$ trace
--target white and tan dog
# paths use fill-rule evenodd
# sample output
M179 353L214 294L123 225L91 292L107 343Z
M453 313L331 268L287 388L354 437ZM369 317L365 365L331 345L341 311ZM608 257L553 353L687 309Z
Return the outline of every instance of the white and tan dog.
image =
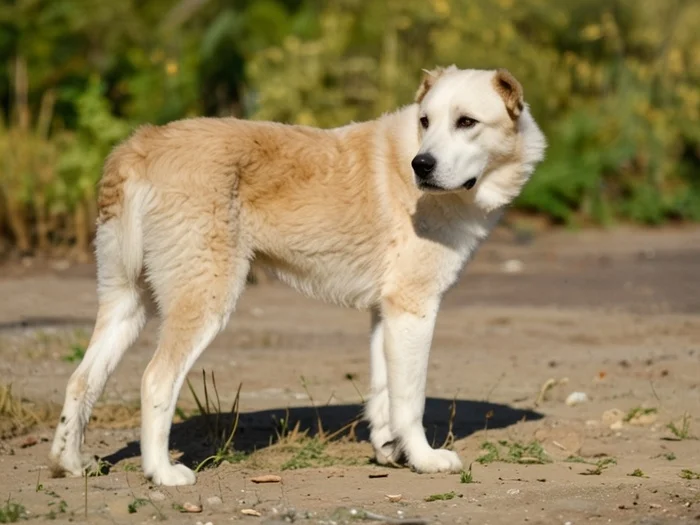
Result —
M80 449L92 407L122 356L136 339L146 320L145 294L153 296L162 317L159 343L142 379L142 421L141 448L144 474L158 485L194 484L196 475L184 465L171 463L168 452L169 433L179 391L191 366L226 323L242 291L252 258L263 263L287 283L310 296L334 303L371 311L371 398L365 408L377 461L390 464L404 458L417 472L455 472L463 467L456 452L430 448L422 424L429 350L441 297L498 220L504 208L518 195L544 154L545 140L524 103L520 84L505 70L459 70L453 66L427 73L417 93L416 103L372 121L329 130L226 118L181 120L161 127L144 127L115 149L106 162L99 192L99 223L96 241L99 306L95 328L87 353L68 383L65 403L51 451L55 472L82 475L86 464Z

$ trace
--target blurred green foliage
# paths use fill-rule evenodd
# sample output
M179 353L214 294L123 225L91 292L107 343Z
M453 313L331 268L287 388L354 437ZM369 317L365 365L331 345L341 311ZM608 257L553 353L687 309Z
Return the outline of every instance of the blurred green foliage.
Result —
M369 118L411 102L423 68L454 63L461 67L507 67L524 85L528 102L550 141L548 156L517 204L520 209L543 214L558 223L611 223L622 220L654 225L669 220L700 220L700 3L692 0L352 0L164 0L105 2L91 0L10 0L0 4L0 237L10 238L22 252L68 245L86 253L94 222L94 193L103 160L109 149L142 122L160 123L195 115L231 115L329 127Z

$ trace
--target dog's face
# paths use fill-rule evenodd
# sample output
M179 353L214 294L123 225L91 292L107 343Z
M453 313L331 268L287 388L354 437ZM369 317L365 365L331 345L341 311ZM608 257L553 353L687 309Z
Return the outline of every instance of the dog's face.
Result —
M515 154L518 120L523 110L522 88L516 79L505 70L459 70L452 66L446 69L439 69L426 74L416 96L416 101L419 105L417 126L420 139L420 148L412 163L417 186L424 191L437 192L470 190L484 178L493 169Z

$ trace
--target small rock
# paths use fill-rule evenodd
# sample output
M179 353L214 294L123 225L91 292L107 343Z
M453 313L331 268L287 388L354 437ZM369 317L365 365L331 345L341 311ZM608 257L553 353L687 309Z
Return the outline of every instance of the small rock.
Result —
M241 509L241 513L244 515L257 517L261 517L262 515L260 512L254 509Z
M216 496L212 496L208 498L207 497L206 503L213 506L222 504L222 500L220 497Z
M202 506L198 504L196 504L189 502L185 502L182 506L182 510L183 512L192 513L198 513L202 512Z
M573 392L565 399L565 405L572 406L587 402L589 399L586 393L582 392Z
M517 259L511 259L504 262L501 266L503 272L508 273L519 273L523 271L524 267L524 263Z
M520 493L520 489L514 488L512 488L507 490L507 494L510 495L516 495Z
M281 477L277 475L268 474L266 475L262 475L251 478L252 482L257 484L264 483L278 483L282 481Z
M402 497L402 495L401 494L398 494L394 495L387 495L385 496L388 501L391 502L397 502L401 501Z
M39 443L38 439L34 436L30 435L25 438L20 444L20 448L29 448Z

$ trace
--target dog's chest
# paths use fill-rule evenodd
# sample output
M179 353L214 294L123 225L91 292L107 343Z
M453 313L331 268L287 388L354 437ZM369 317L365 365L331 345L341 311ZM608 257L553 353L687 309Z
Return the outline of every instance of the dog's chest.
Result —
M384 270L385 250L380 247L378 242L367 240L360 242L351 238L329 236L324 242L313 242L309 240L298 244L279 246L274 250L266 250L258 254L259 260L276 274L279 279L307 296L337 305L365 309L377 303L380 296Z

